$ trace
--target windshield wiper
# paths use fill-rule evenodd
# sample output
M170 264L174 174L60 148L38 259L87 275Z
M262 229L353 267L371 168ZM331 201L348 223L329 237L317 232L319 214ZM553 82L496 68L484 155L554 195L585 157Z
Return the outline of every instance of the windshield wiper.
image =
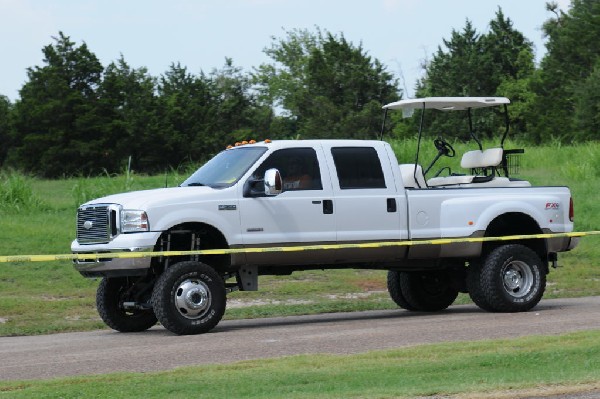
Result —
M204 183L195 182L187 184L188 187L195 186L207 186Z

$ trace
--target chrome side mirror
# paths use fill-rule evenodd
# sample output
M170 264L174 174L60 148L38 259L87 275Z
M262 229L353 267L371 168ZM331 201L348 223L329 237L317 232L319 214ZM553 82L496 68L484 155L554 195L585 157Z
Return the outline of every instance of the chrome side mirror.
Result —
M264 180L265 195L270 196L275 196L281 194L283 186L283 182L279 170L272 168L274 169L269 169L265 171Z

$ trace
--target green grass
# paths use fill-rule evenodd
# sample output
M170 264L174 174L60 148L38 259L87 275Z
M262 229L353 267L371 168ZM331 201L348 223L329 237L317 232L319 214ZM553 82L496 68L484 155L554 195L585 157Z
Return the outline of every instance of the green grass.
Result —
M161 187L178 185L186 176L172 171L169 175L145 176L125 171L122 175L56 180L41 180L7 171L0 173L0 255L51 254L68 253L74 235L76 206L92 197L125 191ZM0 336L96 329L104 327L96 313L94 303L97 281L82 278L68 262L38 262L34 263L0 263ZM364 270L329 270L295 273L291 276L261 277L258 292L238 292L231 294L225 318L263 317L280 315L396 308L385 292L385 272ZM522 158L520 177L529 180L536 185L569 185L575 201L576 231L600 230L600 207L597 202L600 185L600 143L564 147L555 143L545 147L528 147ZM600 255L599 236L582 238L580 246L572 252L560 255L559 262L562 267L549 274L546 298L600 295L600 271L597 266ZM415 141L393 142L401 162L413 162ZM458 171L459 157L444 159L434 170L446 164ZM425 143L421 160L431 159L434 153L433 145ZM458 154L473 148L456 142L455 147ZM468 296L462 294L457 303L469 303ZM509 143L505 148L520 148L520 143ZM239 307L245 303L253 306Z
M149 373L122 373L109 375L66 378L44 381L20 381L0 382L0 398L105 398L188 398L238 397L244 398L400 398L463 394L514 397L523 392L548 394L597 388L600 375L600 330L556 336L532 337L513 339L427 345L354 355L307 355L239 362L231 364L181 368L173 371Z

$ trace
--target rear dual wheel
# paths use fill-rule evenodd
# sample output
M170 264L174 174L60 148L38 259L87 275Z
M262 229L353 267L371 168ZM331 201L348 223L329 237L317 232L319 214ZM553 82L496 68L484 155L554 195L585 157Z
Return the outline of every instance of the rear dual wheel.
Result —
M499 312L519 312L529 310L538 304L544 294L546 283L546 274L540 258L532 249L520 244L511 244L498 247L491 251L483 261L476 261L471 263L468 271L467 286L472 300L481 308L485 310Z
M446 271L441 271L423 271L407 272L389 271L387 280L388 292L396 304L405 309L415 311L426 311L430 312L444 310L453 303L458 294L458 290L454 288Z
M403 272L395 271L388 271L387 278L387 286L389 294L393 301L400 307L407 310L416 310L406 299L403 295L400 283L400 274Z

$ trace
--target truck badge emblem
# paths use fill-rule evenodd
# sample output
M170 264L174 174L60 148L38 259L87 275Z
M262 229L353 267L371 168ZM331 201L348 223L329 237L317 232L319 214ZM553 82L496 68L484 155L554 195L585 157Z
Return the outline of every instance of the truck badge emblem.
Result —
M83 225L84 228L88 230L92 228L93 226L93 222L91 221L85 221Z

